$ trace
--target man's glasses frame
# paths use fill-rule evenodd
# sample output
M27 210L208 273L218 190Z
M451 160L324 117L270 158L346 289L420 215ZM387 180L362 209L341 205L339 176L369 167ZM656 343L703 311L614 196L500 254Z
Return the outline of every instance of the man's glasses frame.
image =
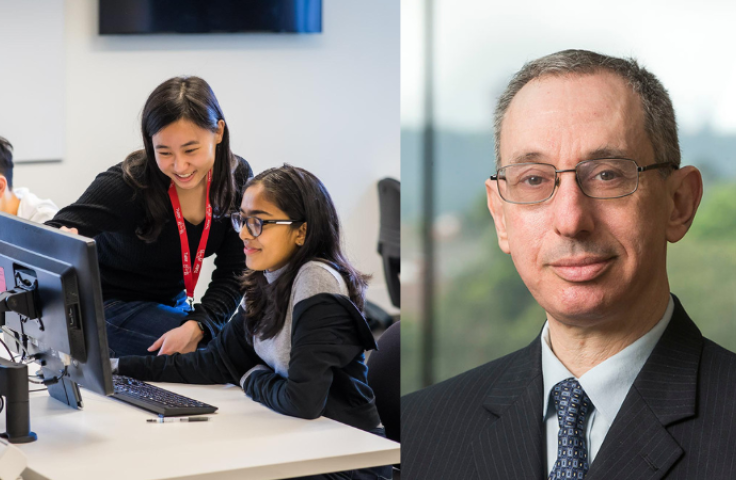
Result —
M304 221L284 220L266 220L253 216L245 216L239 212L231 213L231 222L234 229L237 233L241 232L244 225L252 237L256 238L262 234L263 225L269 224L288 225L298 223L304 223Z
M671 162L660 162L644 166L639 166L635 160L624 158L605 158L603 159L597 159L587 160L580 162L572 169L558 170L555 165L539 162L530 162L507 165L499 169L495 175L490 176L491 180L496 182L498 192L501 198L508 203L526 205L542 203L553 197L560 183L560 173L574 172L577 184L583 194L591 198L602 199L609 199L625 197L634 193L638 190L640 173L656 169L667 168L677 169L679 167ZM593 163L611 162L612 160L630 162L636 166L637 176L636 183L631 191L622 194L610 196L597 196L589 194L581 183L579 174L581 166L587 166ZM529 166L532 165L538 165L553 168L555 173L554 185L549 195L543 199L527 202L514 201L505 197L499 184L499 176L504 179L503 174L507 169L522 166Z

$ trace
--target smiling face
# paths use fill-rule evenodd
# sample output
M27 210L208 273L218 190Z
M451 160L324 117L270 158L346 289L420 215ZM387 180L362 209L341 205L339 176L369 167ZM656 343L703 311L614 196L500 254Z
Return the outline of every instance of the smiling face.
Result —
M575 182L575 173L561 173L559 187L551 199L536 205L517 205L504 202L499 196L495 182L486 181L490 209L494 219L501 249L510 254L521 277L539 304L554 318L565 323L585 325L606 320L646 304L659 302L669 290L666 272L666 247L671 209L668 182L658 171L641 173L638 191L626 197L605 200L586 197ZM503 121L500 139L501 166L523 162L540 162L555 165L558 170L573 169L580 161L615 157L633 159L641 166L654 163L653 149L644 128L644 114L639 99L619 76L605 72L585 75L547 76L528 82L514 98Z
M222 140L225 122L220 119L216 133L203 128L186 119L181 119L166 126L152 136L152 141L157 164L160 170L173 181L178 189L187 190L193 189L203 184L209 170L214 166L216 147Z
M246 265L248 269L259 271L273 271L285 266L304 242L305 238L307 225L304 223L293 229L291 225L271 224L264 224L260 235L256 239L251 235L246 227L241 228L240 237L244 244L244 250L246 257ZM247 188L244 194L240 209L243 216L251 216L266 220L300 220L298 219L291 219L273 203L266 199L263 185L258 183Z

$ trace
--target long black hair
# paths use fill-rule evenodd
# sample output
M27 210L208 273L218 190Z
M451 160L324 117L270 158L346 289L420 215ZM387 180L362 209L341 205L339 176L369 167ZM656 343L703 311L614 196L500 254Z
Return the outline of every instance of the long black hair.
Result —
M361 274L350 263L341 251L340 224L336 209L326 188L318 178L304 169L286 164L282 167L268 169L248 181L244 190L261 183L266 199L275 205L291 219L306 222L307 226L305 240L290 260L286 269L272 285L268 283L262 271L247 270L242 278L246 301L244 321L249 342L255 335L263 340L273 337L283 328L291 294L293 282L300 268L308 261L315 260L324 262L340 273L348 288L350 300L363 311L365 290L369 276ZM292 229L300 228L302 223L291 224Z
M122 167L125 181L139 191L144 201L146 215L142 222L137 226L136 235L145 242L152 242L157 239L165 222L169 219L167 214L170 203L167 193L171 180L159 168L155 160L152 136L165 127L181 119L187 119L201 128L216 132L219 126L218 122L225 119L218 101L209 85L202 78L192 76L170 78L155 89L148 98L143 109L141 126L144 149L133 152L124 161ZM221 217L232 211L238 195L233 175L236 164L235 158L230 149L228 127L226 122L222 139L216 148L210 199L214 217Z

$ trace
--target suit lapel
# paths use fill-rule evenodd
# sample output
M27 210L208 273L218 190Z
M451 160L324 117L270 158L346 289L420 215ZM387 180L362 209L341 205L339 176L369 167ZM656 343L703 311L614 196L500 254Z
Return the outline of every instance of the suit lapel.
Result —
M477 440L472 444L473 454L480 479L527 479L531 480L545 478L542 465L544 442L542 418L543 398L543 385L541 365L541 344L538 336L533 343L516 354L509 367L494 385L484 401L484 407L489 413L490 420L488 426L482 430Z
M673 423L694 416L696 411L697 374L703 342L700 332L684 310L678 299L674 296L675 308L671 321L634 383L609 431L603 444L586 476L586 480L600 480L619 477L623 471L628 480L655 480L663 478L683 453L682 449L665 428Z

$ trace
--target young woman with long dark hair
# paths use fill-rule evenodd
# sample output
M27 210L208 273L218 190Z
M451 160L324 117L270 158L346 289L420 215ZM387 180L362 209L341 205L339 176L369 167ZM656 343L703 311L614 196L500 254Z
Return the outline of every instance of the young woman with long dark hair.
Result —
M144 149L132 153L121 163L100 174L76 202L60 211L48 224L96 239L97 244L109 344L112 356L133 354L189 352L203 346L221 330L236 308L241 297L239 279L244 259L242 244L229 219L241 197L243 188L252 171L248 163L230 151L228 128L218 101L208 84L198 77L175 77L161 84L150 95L143 110L141 123ZM216 258L212 280L200 304L191 301L203 258L215 254Z
M239 211L231 216L234 227L239 231L246 257L246 272L243 278L245 293L238 313L207 348L183 355L123 357L113 363L116 373L150 381L207 384L239 384L248 396L280 413L303 418L327 417L384 436L371 388L367 384L364 351L375 348L375 343L362 313L367 277L356 271L342 253L340 245L340 226L336 210L324 185L312 174L302 169L286 165L265 171L248 182ZM391 466L310 477L316 479L368 479L391 478Z

